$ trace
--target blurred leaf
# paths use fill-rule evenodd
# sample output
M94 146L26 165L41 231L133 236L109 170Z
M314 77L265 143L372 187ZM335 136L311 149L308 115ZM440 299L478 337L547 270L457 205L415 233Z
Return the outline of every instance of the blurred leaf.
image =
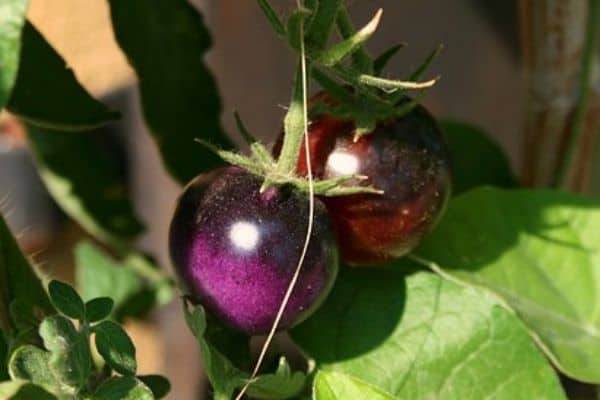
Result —
M0 329L0 382L1 382L9 378L7 366L8 364L8 351L9 351L7 342L3 332Z
M317 373L314 379L314 391L313 400L335 400L358 399L381 400L395 400L399 397L392 396L383 392L367 382L358 379L350 375L334 371L321 370Z
M388 63L398 51L404 47L403 43L393 46L385 51L374 60L373 64L374 74L378 76L381 74L385 67Z
M127 317L142 317L155 306L164 304L171 300L174 294L173 282L156 267L139 254L132 254L119 263L90 242L81 242L77 247L75 252L76 262L76 281L83 298L89 300L99 297L110 297L114 302L112 317L118 320L122 320Z
M16 80L17 76L21 47L21 35L23 26L25 22L25 16L29 0L4 0L0 6L0 110L6 105Z
M291 372L290 367L284 357L281 357L278 368L274 374L266 374L258 376L249 387L247 391L248 395L252 398L271 400L283 400L292 398L300 394L304 388L306 377L304 373L300 372Z
M6 382L0 383L0 399L7 400L58 400L56 397L47 392L42 388L26 381L10 381Z
M342 41L325 50L318 55L317 60L325 66L333 66L341 62L345 58L349 56L359 49L373 34L376 30L380 21L382 13L382 9L379 9L371 21L360 30Z
M93 330L96 335L96 346L98 351L109 366L122 375L135 375L137 367L136 357L135 359L136 350L134 344L121 326L111 321L104 321L93 327Z
M85 334L77 331L70 320L60 315L55 315L46 318L40 326L39 333L44 343L45 348L50 352L49 366L56 379L65 385L77 390L83 387L87 384L92 368L92 363L88 339Z
M263 13L267 19L270 23L275 33L281 37L285 37L286 33L286 29L283 24L279 17L275 11L270 4L268 0L257 0L258 3Z
M34 270L20 250L16 241L10 232L2 216L0 214L0 329L10 338L18 333L14 322L10 316L10 305L17 301L22 310L29 315L36 316L40 318L54 312L53 308L39 278ZM36 325L18 330L37 329Z
M114 162L100 149L88 132L76 134L45 130L28 126L28 139L40 165L40 174L47 188L57 202L66 213L80 224L90 233L106 243L119 247L123 246L123 241L131 240L142 231L143 227L134 214L125 183L119 175Z
M301 47L302 33L302 24L306 19L309 15L306 10L302 9L295 9L292 13L288 19L287 24L287 37L289 45L295 50L299 51Z
M341 4L342 4L342 0L322 0L314 2L312 13L309 26L307 27L305 40L308 46L318 50L323 49L326 45L330 37L335 24L337 14Z
M91 400L155 400L151 390L142 382L134 377L114 377L103 383L92 396Z
M443 121L441 125L447 136L448 143L452 157L453 175L453 191L455 195L479 186L488 185L506 188L513 188L518 186L518 182L511 169L509 161L500 146L493 141L486 133L479 129L464 123L449 121Z
M86 320L91 323L98 322L106 318L110 315L112 311L114 306L114 302L111 298L107 297L100 297L92 299L85 304L86 314Z
M18 75L7 107L10 111L29 123L40 127L60 130L77 131L88 129L99 126L118 118L119 114L111 111L103 104L94 99L78 82L72 70L67 67L64 60L60 56L47 42L32 24L26 23L23 29L21 55ZM39 69L43 67L43 73Z
M323 306L311 317L292 331L293 338L317 364L318 371L344 374L339 376L326 375L321 377L325 382L316 381L319 396L315 399L345 399L349 398L478 400L488 397L498 400L531 399L565 399L558 378L521 323L515 316L497 304L489 294L469 287L463 287L430 273L420 272L408 276L404 275L405 262L399 260L393 269L368 270L350 269L341 270L336 285Z
M170 392L171 388L170 382L164 377L159 375L145 375L136 377L141 381L151 390L153 394L155 399L160 399L166 396Z
M204 57L211 45L211 39L200 14L186 0L155 0L150 4L145 0L109 0L113 26L118 43L126 54L139 79L143 110L146 120L160 149L165 165L173 177L181 183L186 183L197 174L224 163L217 155L195 144L194 139L199 137L218 146L228 148L232 145L223 132L220 123L221 105L215 81L204 62Z
M12 354L9 363L9 369L10 375L13 380L22 380L29 381L39 386L46 388L57 388L59 385L51 371L49 365L50 357L50 353L32 345L25 345L16 349Z
M600 382L600 319L598 312L600 304L597 300L600 296L600 207L596 201L568 193L538 190L503 190L491 188L480 188L464 194L452 200L441 223L417 250L419 255L434 262L448 274L475 285L484 287L500 296L515 310L559 367L561 371L577 380L596 383Z
M53 305L63 314L71 318L82 320L85 318L85 306L83 300L71 286L65 283L53 279L48 286L48 292Z

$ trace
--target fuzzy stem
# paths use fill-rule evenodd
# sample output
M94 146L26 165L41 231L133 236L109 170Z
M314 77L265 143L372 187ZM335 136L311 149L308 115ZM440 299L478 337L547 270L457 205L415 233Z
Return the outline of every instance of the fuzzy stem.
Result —
M553 186L564 188L568 185L569 178L575 154L582 136L591 93L592 71L595 60L598 26L600 19L600 0L589 0L589 9L587 21L584 51L581 60L581 68L579 80L579 94L575 108L571 131L566 146L564 155L560 160L554 178Z

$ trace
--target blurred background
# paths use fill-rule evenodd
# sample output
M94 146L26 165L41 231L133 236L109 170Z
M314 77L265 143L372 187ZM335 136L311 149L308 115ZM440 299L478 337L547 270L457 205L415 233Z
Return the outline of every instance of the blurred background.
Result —
M379 7L384 7L383 21L369 48L375 54L400 42L408 43L388 70L396 77L406 76L436 46L443 43L444 51L430 69L429 76L442 75L439 83L422 101L436 116L456 118L483 127L506 149L516 170L520 159L526 93L520 58L517 0L350 0L350 9L357 25L365 24ZM153 142L147 133L140 112L134 75L113 39L106 2L94 0L32 0L28 16L75 71L78 78L92 93L123 113L122 121L101 129L114 154L114 161L128 180L137 211L149 228L139 246L156 257L164 268L170 268L166 250L166 234L172 210L180 187L166 175ZM193 0L194 4L202 10L213 33L214 47L209 56L224 102L223 120L228 131L234 133L232 112L237 109L250 129L268 143L273 140L280 128L284 105L288 103L293 75L293 56L272 32L253 0ZM4 114L0 128L0 205L22 246L50 275L69 280L73 279L72 246L86 235L68 220L51 201L40 182L19 125ZM203 390L204 382L195 341L183 323L179 303L157 310L148 320L128 322L127 326L137 345L141 373L162 373L170 378L174 388L169 399L196 399ZM275 0L284 11L291 1Z

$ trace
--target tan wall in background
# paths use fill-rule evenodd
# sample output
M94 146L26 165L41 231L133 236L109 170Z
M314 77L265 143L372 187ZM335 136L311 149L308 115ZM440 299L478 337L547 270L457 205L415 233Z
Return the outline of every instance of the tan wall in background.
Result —
M115 41L112 33L108 6L106 1L90 0L32 0L29 8L28 17L66 61L68 65L74 69L80 82L94 94L100 96L131 83L134 75L126 60Z

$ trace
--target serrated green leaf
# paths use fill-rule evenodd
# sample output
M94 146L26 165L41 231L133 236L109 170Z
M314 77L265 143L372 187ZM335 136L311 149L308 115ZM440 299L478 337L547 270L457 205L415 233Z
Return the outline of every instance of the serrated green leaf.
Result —
M268 400L283 400L293 398L301 393L304 388L306 377L304 373L300 372L291 372L290 367L284 357L281 357L277 371L272 374L264 374L257 377L248 388L247 393L252 398Z
M244 382L248 378L247 374L241 371L235 366L218 350L214 347L205 339L204 334L206 330L206 314L201 306L194 306L191 310L184 304L184 314L188 326L196 338L199 345L204 368L207 376L213 388L215 399L230 399L236 388L243 386Z
M394 400L398 399L379 390L375 387L350 375L333 371L327 371L323 370L318 372L314 378L313 391L313 400L334 400L357 399L382 400Z
M14 380L23 380L28 381L45 388L57 388L59 384L49 368L50 357L50 353L32 345L25 345L16 349L12 354L8 363L10 376Z
M160 399L164 397L169 393L171 389L171 385L169 381L165 377L158 375L145 375L136 377L145 384L152 392L155 399Z
M51 301L58 311L71 318L82 320L85 318L85 306L83 301L74 288L67 284L53 279L48 286L48 291Z
M326 66L333 66L339 63L344 59L352 54L360 48L373 34L376 30L380 21L382 14L382 9L379 9L371 21L360 30L339 43L326 50L322 51L317 57L317 61Z
M447 273L472 284L485 287L503 298L516 312L543 345L562 372L578 380L596 383L600 382L600 318L598 313L600 290L600 207L596 201L571 194L541 190L503 190L491 188L479 188L452 199L440 225L418 250L419 255L435 263Z
M135 346L127 334L121 326L111 321L104 321L93 327L93 330L96 335L96 346L98 351L109 366L122 375L135 375L137 369L136 354Z
M204 61L204 57L211 45L211 39L200 14L185 0L156 0L150 6L146 0L109 0L112 21L116 39L135 70L139 79L141 98L145 119L159 147L166 167L173 177L181 183L186 183L199 173L224 163L218 156L193 145L194 139L199 137L223 148L231 148L231 143L223 132L220 122L221 105L216 84Z
M59 400L54 396L42 388L26 381L12 381L0 383L0 399L7 400Z
M321 0L319 1L315 1L312 10L312 14L306 31L305 40L309 47L319 50L323 49L327 43L330 37L335 24L337 14L343 0Z
M345 390L359 391L369 398L366 394L375 392L384 398L414 400L427 399L462 400L490 398L497 400L534 399L565 399L558 378L521 323L515 316L503 308L488 293L469 287L463 287L429 273L422 272L406 276L403 270L413 266L399 261L390 269L370 270L344 269L324 305L310 318L292 331L292 336L308 355L316 361L318 370L343 374L369 384L369 388L358 388L360 382L342 382L349 387L324 387L323 399L334 399Z
M7 0L0 3L0 110L4 107L8 101L17 77L21 47L21 35L23 26L25 22L25 17L29 0Z
M0 329L10 338L21 332L32 329L37 329L37 322L31 326L21 326L18 330L15 323L10 314L10 307L15 301L19 304L22 311L28 315L35 316L40 319L45 315L52 314L54 310L43 287L41 282L35 271L20 250L16 241L10 232L3 218L0 214Z
M39 329L39 333L44 343L45 348L50 352L49 367L56 379L63 384L75 390L82 388L87 384L92 368L92 362L87 335L77 331L70 320L63 316L59 315L55 315L46 318L41 324Z
M281 20L275 11L270 4L268 0L257 0L258 3L263 13L271 25L276 34L284 38L286 34L286 30Z
M47 189L65 212L85 229L101 241L119 248L143 231L143 226L136 217L124 182L113 160L98 147L92 132L74 134L38 128L28 125L28 138L39 166L40 175Z
M97 322L102 320L106 318L110 315L112 311L114 306L114 302L111 298L107 297L99 297L89 301L85 303L86 316L86 320L91 323Z
M26 23L23 28L21 55L18 76L8 103L7 108L22 119L33 125L45 128L69 131L77 131L89 129L102 125L118 118L119 114L110 110L103 104L94 99L78 82L72 70L67 67L64 60L60 56L47 42L32 24ZM43 66L44 73L40 73L40 66Z
M448 144L452 158L453 192L456 195L479 186L490 185L505 188L514 188L518 186L518 181L513 173L508 160L501 147L481 130L464 123L448 121L444 121L440 124L447 135Z
M151 390L142 382L134 377L116 377L110 379L102 384L93 395L91 400L155 400Z

